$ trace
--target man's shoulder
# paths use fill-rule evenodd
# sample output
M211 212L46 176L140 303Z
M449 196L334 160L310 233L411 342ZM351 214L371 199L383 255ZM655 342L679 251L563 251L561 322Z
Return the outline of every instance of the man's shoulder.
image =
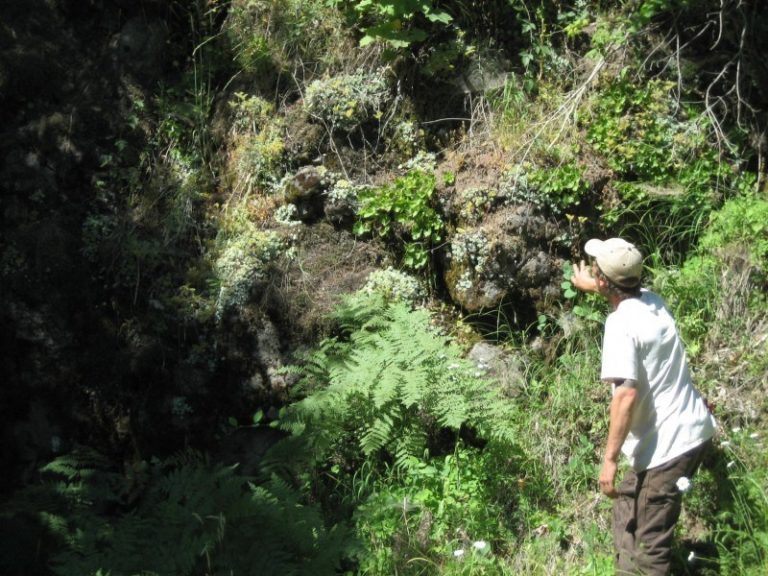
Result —
M621 302L617 308L610 314L606 320L606 324L611 323L620 323L629 326L637 326L640 324L654 323L654 319L668 315L668 310L662 297L652 291L642 288L639 297L629 298Z

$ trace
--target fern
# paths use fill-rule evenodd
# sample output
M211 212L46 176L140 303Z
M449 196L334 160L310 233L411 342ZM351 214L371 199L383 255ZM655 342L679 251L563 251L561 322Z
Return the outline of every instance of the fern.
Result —
M63 575L125 574L188 575L206 573L271 574L333 574L347 545L348 533L343 528L326 529L318 509L303 505L299 495L275 476L257 485L235 474L234 468L210 464L202 455L189 451L148 467L138 506L121 513L113 506L121 500L120 476L106 468L107 460L91 450L80 449L75 453L59 458L45 467L46 484L21 493L14 500L15 509L5 508L2 512L6 519L33 514L51 535L57 536L60 548L50 559L49 564L55 574ZM16 551L3 550L3 556L12 556Z
M474 367L461 357L461 350L447 338L432 329L430 312L422 309L413 310L403 302L387 302L379 296L368 294L351 298L336 313L336 318L344 324L344 337L322 345L323 354L311 354L302 378L325 383L291 406L281 421L283 429L305 437L306 442L312 445L317 463L329 457L334 450L349 453L349 443L356 443L363 457L369 457L382 450L398 463L408 462L410 457L423 458L427 437L443 428L457 430L466 426L474 428L484 438L512 444L516 435L513 427L515 407L503 398L495 385L474 375Z
M395 410L389 412L385 412L380 416L374 419L373 423L367 428L360 441L361 448L364 454L369 455L384 447L389 441L395 428L395 416L391 413Z

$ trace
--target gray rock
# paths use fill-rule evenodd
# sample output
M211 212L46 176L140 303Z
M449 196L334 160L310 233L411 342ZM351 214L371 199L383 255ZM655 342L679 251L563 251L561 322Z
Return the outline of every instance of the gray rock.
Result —
M524 295L536 302L547 300L557 291L562 263L561 259L551 254L551 247L559 232L557 224L528 205L518 205L505 207L491 214L476 226L464 228L449 239L451 248L447 261L445 280L451 297L467 311L476 312L501 305L513 294Z
M479 342L473 346L468 355L469 359L476 363L476 367L498 382L503 393L510 398L516 396L525 385L524 366L523 359L518 355L510 353L499 347L487 342Z

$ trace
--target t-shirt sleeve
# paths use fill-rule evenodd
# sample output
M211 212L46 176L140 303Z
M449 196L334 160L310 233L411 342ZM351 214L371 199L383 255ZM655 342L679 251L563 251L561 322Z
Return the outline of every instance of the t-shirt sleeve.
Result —
M638 380L638 354L635 339L616 317L609 316L606 321L602 355L601 380L620 379Z

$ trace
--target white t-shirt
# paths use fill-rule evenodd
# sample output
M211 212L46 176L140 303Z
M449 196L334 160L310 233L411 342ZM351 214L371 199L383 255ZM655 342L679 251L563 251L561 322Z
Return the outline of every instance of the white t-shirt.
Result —
M693 386L683 345L673 319L658 294L642 289L640 298L631 298L621 301L617 308L606 318L602 357L601 378L605 380L620 379L631 379L636 381L637 396L634 405L629 433L622 447L632 466L638 472L661 465L694 448L713 436L715 429L715 421L698 391Z

